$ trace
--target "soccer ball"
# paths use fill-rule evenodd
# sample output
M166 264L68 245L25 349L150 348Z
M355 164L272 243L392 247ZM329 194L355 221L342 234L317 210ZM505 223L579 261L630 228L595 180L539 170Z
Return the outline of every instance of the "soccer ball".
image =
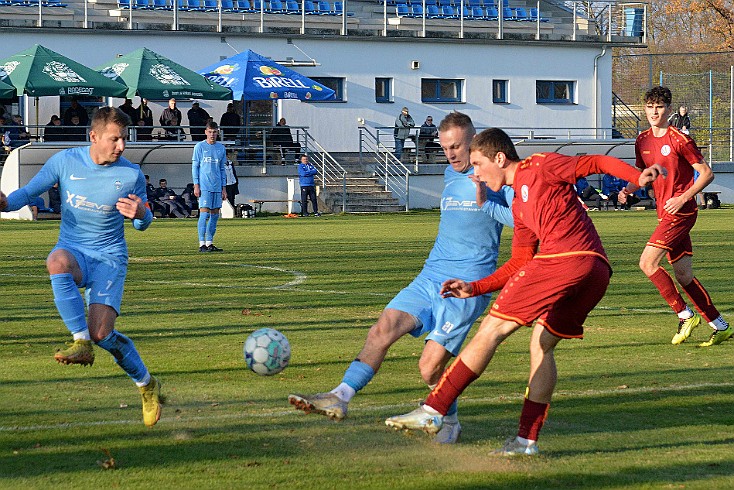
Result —
M247 367L257 374L264 375L273 375L278 373L287 367L290 359L290 346L288 341L284 335L275 329L269 328L261 328L252 333L246 340L244 346L244 356Z

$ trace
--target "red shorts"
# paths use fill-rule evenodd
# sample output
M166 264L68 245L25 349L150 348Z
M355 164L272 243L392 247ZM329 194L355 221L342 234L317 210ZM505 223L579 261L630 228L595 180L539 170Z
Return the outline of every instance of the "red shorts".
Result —
M692 244L690 236L690 232L696 222L697 216L697 210L692 213L684 215L673 215L666 213L663 218L659 218L659 223L646 245L667 250L668 261L672 264L685 255L692 256Z
M548 258L535 258L520 269L507 283L490 310L490 315L515 322L522 325L531 325L536 320L540 323L551 333L562 338L583 338L583 323L590 312L604 296L611 276L611 270L607 261L599 255L579 255L570 257Z

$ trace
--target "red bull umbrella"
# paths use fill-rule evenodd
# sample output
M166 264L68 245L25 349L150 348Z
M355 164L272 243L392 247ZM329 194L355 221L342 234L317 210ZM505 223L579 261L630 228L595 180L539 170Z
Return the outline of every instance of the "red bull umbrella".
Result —
M211 81L232 90L234 99L255 100L286 99L309 100L320 101L333 99L335 94L333 90L309 78L251 51L251 49L197 71Z

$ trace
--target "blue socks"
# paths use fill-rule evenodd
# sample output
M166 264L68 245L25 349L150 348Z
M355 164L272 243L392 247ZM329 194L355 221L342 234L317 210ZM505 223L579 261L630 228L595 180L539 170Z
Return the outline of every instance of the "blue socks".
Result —
M375 374L373 369L368 365L358 360L354 360L344 374L342 382L348 385L356 391L358 391L368 384Z
M208 242L212 242L215 234L218 220L220 216L220 213L213 214L209 212L209 220L206 229L205 240Z
M149 379L148 371L134 345L131 339L120 333L114 329L108 336L96 343L100 347L106 350L112 354L117 364L137 383L144 383L146 379Z
M201 242L205 240L205 234L207 230L207 223L210 218L210 212L200 212L198 222L198 231L199 241Z
M62 320L70 332L74 334L87 331L88 327L86 322L84 301L78 287L75 282L71 273L50 274L52 289L54 296L54 301Z

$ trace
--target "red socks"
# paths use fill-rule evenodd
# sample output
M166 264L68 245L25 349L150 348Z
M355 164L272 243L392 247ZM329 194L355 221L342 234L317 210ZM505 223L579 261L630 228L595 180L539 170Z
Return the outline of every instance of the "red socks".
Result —
M681 312L686 308L686 304L676 287L671 277L663 267L659 267L655 273L648 277L657 288L664 299L670 306L676 314Z
M710 322L718 318L720 314L716 307L714 306L710 297L704 287L700 284L698 280L694 277L691 283L686 286L682 286L685 292L693 304L706 321Z
M463 391L468 386L479 377L464 364L460 358L458 358L447 370L441 378L436 388L434 388L425 401L425 404L436 410L443 415L446 415L451 405Z
M550 404L534 402L525 397L519 425L518 436L530 440L537 441L539 433L547 417Z

